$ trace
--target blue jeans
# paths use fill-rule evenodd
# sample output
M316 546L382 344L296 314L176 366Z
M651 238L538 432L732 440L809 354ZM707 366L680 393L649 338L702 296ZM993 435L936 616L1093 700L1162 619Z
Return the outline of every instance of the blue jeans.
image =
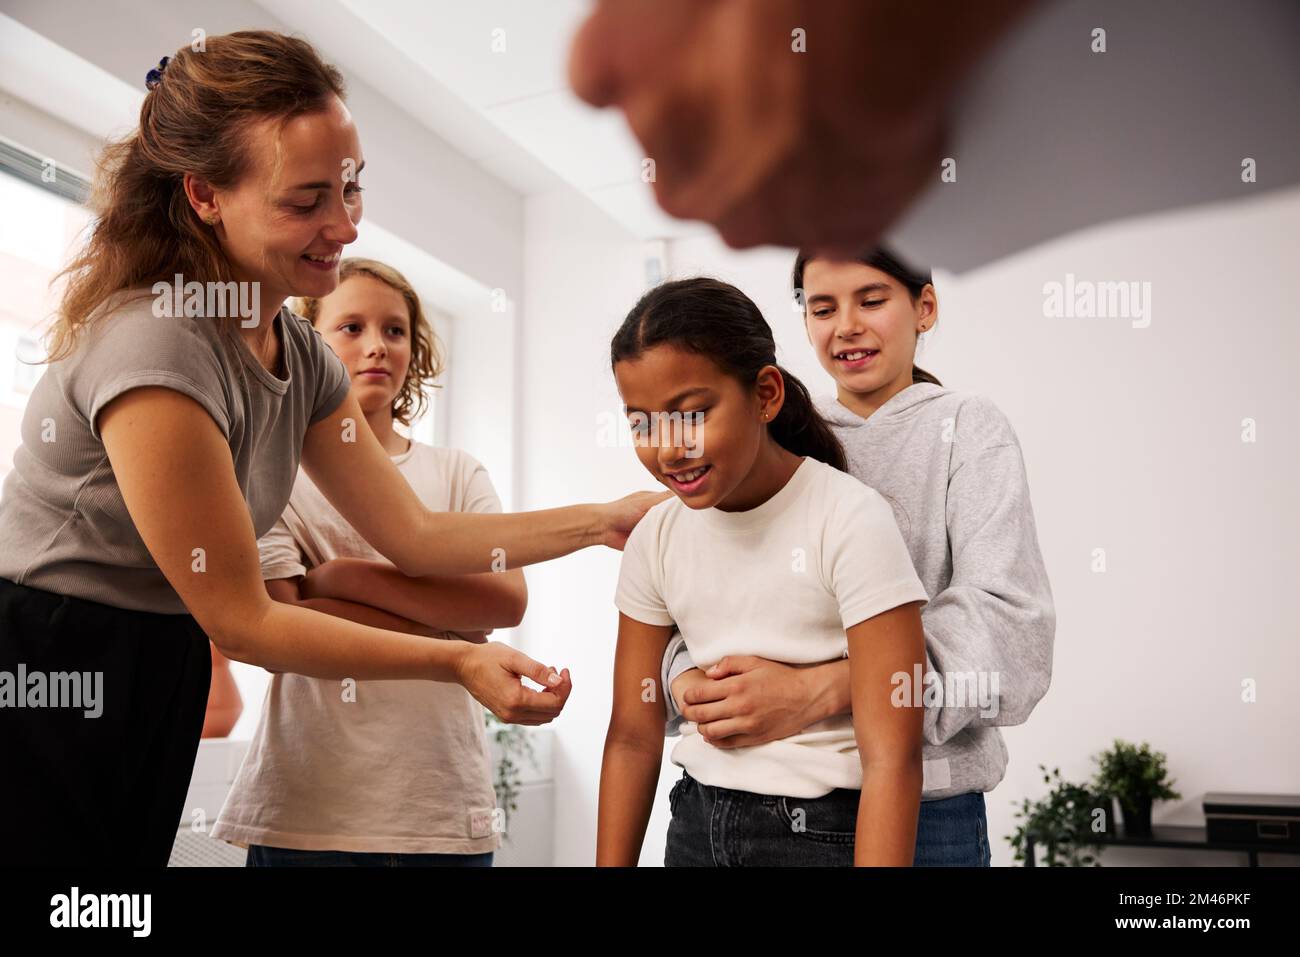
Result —
M837 789L820 798L808 799L772 796L705 785L684 772L670 793L671 817L664 866L852 866L860 790ZM913 866L990 866L984 794L973 792L950 798L921 802Z
M337 867L399 867L492 866L493 852L477 854L346 852L290 849L250 844L245 866L252 867L332 866Z

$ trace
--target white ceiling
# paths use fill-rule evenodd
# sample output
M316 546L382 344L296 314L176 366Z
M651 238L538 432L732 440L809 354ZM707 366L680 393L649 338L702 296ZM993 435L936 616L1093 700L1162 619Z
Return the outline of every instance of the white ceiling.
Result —
M1290 0L1237 0L1247 11L1226 35L1216 0L1180 0L1178 32L1169 33L1165 6L1112 0L1063 0L1040 8L967 82L951 138L950 155L961 156L970 190L931 187L889 237L904 255L962 272L1091 224L1300 183L1300 126L1287 122L1300 95L1300 76L1291 39L1300 25L1300 7ZM590 110L567 91L566 68L570 38L587 9L587 0L256 0L268 22L307 36L348 73L406 114L422 133L432 133L508 189L526 196L566 186L578 190L635 236L645 239L711 235L707 227L663 216L640 177L641 151L618 112ZM127 30L113 8L77 18L39 0L5 0L8 16L0 13L0 89L98 136L112 135L109 123L136 115L142 94L134 51L129 82L123 82L121 43L94 34L101 18ZM1110 56L1100 72L1087 44L1082 44L1103 8L1112 34L1127 36L1128 56ZM155 0L120 0L123 6L159 8L157 31L189 22L187 10L200 0L164 5ZM1268 177L1246 187L1232 174L1244 155L1257 156ZM232 27L243 25L233 3L224 9ZM494 29L503 31L505 51L493 52ZM1202 52L1214 48L1214 69L1205 69ZM1161 162L1133 162L1153 155Z
M130 127L121 122L122 117L138 117L145 90L133 88L110 73L78 56L16 20L0 14L0 91L34 105L76 129L86 131L103 140L124 132ZM76 172L87 176L93 171L87 167Z
M673 220L658 209L650 186L639 179L643 152L618 112L594 110L568 91L566 68L570 39L589 8L588 0L424 0L257 0L260 5L291 29L311 38L325 56L373 88L480 166L524 195L552 190L566 184L580 191L637 237L648 239L697 235L707 230L702 224Z

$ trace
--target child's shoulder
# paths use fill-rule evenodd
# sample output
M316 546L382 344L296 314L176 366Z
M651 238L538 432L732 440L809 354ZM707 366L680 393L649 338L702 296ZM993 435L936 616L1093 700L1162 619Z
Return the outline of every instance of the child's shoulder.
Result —
M984 395L920 382L899 395L911 398L893 417L903 420L915 415L924 417L927 421L944 423L948 430L949 440L970 448L982 448L990 446L1016 442L1014 430L1007 416L993 400Z
M654 526L670 526L687 510L687 506L674 494L649 509L642 518L642 522L648 522Z
M986 396L974 393L956 392L953 402L954 441L970 449L980 449L998 445L1017 444L1016 434L1009 418L993 400Z
M962 416L983 421L1005 420L1005 416L991 400L984 396L926 382L911 385L895 395L870 419L866 419L842 404L834 394L822 394L814 398L814 405L819 414L834 427L860 427L868 422L893 423L913 422L917 420L935 421Z
M675 494L651 507L641 518L631 532L625 549L646 550L656 553L663 549L671 539L671 530L687 508Z
M434 445L410 439L410 448L407 454L412 459L419 458L424 461L460 470L471 471L484 466L470 453L458 448Z
M435 475L441 480L453 486L469 486L476 476L489 477L485 466L471 454L461 449L427 444L412 439L410 448L406 454L395 458L396 464L405 472L416 472L427 475Z
M944 408L960 410L968 414L992 417L1004 416L1000 409L992 399L983 394L944 387L932 387L929 393L937 404Z
M911 409L931 415L951 415L961 412L971 414L985 415L997 412L997 407L991 400L980 394L929 383L916 383L900 394L899 398L905 400L904 411Z
M875 489L850 474L818 460L808 457L807 461L814 467L807 491L811 500L818 503L827 516L842 514L845 510L890 508L886 499Z
M499 493L482 463L469 453L457 448L438 446L412 440L410 449L402 455L394 457L394 461L409 483L426 502L439 501L437 508L452 511L503 511Z

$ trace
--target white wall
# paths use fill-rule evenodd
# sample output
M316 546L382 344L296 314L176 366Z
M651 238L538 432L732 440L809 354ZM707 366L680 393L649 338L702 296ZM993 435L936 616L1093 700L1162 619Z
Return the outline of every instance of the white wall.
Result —
M602 447L597 443L601 412L617 414L621 406L607 360L611 334L644 290L640 243L580 195L568 190L532 197L525 203L524 290L519 389L524 398L520 421L521 509L543 508L589 501L604 501L656 485L640 465L630 447ZM555 722L556 865L591 865L594 861L598 782L603 745L612 699L612 670L618 618L613 601L620 553L604 548L594 548L527 570L531 604L521 629L523 650L545 664L570 668L575 688L562 716ZM658 802L642 861L661 864L668 809L664 801ZM672 774L666 769L660 790L665 794Z

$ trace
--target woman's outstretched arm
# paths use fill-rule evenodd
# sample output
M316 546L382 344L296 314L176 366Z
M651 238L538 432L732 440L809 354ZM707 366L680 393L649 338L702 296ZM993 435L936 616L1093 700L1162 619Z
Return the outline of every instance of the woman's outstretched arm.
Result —
M433 512L424 506L372 433L355 397L350 393L335 411L307 429L301 464L321 492L362 537L408 576L489 572L550 560L598 543L621 549L631 530L648 509L673 493L639 492L611 503L578 505L521 513L500 514Z
M150 386L129 390L110 402L98 415L101 436L130 517L154 560L200 626L225 656L269 669L328 679L425 679L460 683L478 700L507 722L536 724L554 719L564 702L554 690L534 692L520 684L521 674L552 690L565 687L566 679L505 645L434 640L363 625L296 605L271 600L261 579L259 555L248 508L236 480L228 444L210 415L193 399L169 388Z

